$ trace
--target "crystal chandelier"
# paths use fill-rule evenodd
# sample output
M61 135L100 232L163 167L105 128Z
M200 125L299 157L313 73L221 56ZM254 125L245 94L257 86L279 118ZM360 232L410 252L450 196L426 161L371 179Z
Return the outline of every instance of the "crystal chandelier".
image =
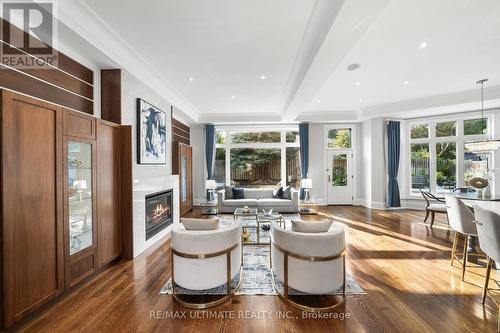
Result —
M500 146L500 140L482 140L478 141L466 142L465 146L468 150L474 153L483 153L490 152L499 148ZM483 133L486 132L486 118L484 118L484 97L483 93L484 87L484 83L488 81L488 79L482 79L476 82L481 85L481 118Z

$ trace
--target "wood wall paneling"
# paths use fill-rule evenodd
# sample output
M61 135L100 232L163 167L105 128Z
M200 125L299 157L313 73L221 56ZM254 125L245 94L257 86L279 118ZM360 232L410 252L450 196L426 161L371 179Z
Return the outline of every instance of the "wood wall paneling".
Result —
M42 81L23 74L22 72L16 71L7 67L0 66L0 87L2 87L31 96L54 103L73 109L89 114L93 114L93 101L71 93Z
M64 54L64 53L57 51L57 61L58 62L54 63L55 67L93 86L93 71L74 60ZM11 24L7 21L0 17L0 23L2 24L2 28L5 29L8 24L14 33L22 34L28 38L30 42L37 40L32 35L28 34L17 27ZM29 50L13 49L11 47L10 52L29 53ZM1 34L0 38L2 38Z
M172 139L173 141L177 141L190 145L190 127L184 124L172 117Z
M50 65L46 63L36 55L30 54L31 49L19 49L7 44L8 41L0 40L0 47L5 50L6 47L10 53L3 56L7 59L12 56L24 55L33 59L37 59L37 66L32 68L24 68L12 65L4 60L0 68L2 75L0 75L0 86L5 88L54 103L89 114L93 114L93 71L60 52L57 52L57 61ZM30 40L36 39L31 35L26 33L1 18L1 28L8 27L17 34L21 34Z
M97 163L98 177L97 186L98 208L98 267L104 266L121 255L123 236L122 238L121 217L121 158L120 154L121 146L121 134L120 127L101 120L99 120L97 127Z
M117 124L121 123L121 69L107 69L105 70L101 70L101 118L112 122Z
M3 216L2 221L2 232L3 292L4 326L9 327L64 290L63 259L63 226L62 155L62 115L59 107L2 90L2 193L9 193L2 197Z

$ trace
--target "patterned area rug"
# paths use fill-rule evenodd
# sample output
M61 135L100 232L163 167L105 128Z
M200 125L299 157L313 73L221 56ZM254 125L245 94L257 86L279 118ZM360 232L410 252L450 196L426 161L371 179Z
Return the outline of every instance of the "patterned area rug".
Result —
M262 246L246 245L242 247L244 252L243 265L242 281L235 295L277 295L272 284L272 275L269 266L269 246ZM207 290L199 291L185 289L177 286L175 293L189 295L221 295L226 294L226 286L224 285L219 287ZM353 295L366 294L362 288L348 273L346 276L346 295ZM172 284L170 278L159 293L162 294L172 294ZM290 289L289 293L292 295L299 295L303 293ZM277 289L283 290L282 284L276 279ZM233 281L233 287L236 286L239 275ZM332 293L332 295L341 294L341 290L338 290Z

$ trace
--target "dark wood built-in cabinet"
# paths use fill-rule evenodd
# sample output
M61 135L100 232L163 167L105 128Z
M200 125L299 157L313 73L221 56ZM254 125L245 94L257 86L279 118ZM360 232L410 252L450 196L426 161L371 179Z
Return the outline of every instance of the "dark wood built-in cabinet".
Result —
M1 242L2 300L1 309L4 328L8 328L64 291L90 276L122 255L124 237L123 214L129 210L122 206L122 202L131 204L131 192L130 179L131 153L131 126L121 126L39 100L0 89L1 103Z
M179 192L180 214L181 216L192 210L193 206L192 165L192 148L190 145L190 127L172 117L171 119L172 139L172 174L179 174Z
M122 172L122 164L120 144L122 140L120 126L102 120L98 120L97 125L97 168L98 172L97 185L97 196L99 199L97 204L98 214L98 246L97 259L98 267L102 267L115 259L121 255L123 246L122 223L121 215L122 205L122 195L123 189L122 180L125 176ZM127 175L129 179L131 183L131 176Z
M8 327L56 296L64 290L64 279L63 188L62 177L63 173L62 116L61 108L53 105L6 91L0 90L1 98L1 147L2 151L1 174L1 203L2 265L3 315L4 327Z
M193 206L192 176L192 147L174 140L172 144L172 174L179 174L179 196L180 212L181 216L192 210Z

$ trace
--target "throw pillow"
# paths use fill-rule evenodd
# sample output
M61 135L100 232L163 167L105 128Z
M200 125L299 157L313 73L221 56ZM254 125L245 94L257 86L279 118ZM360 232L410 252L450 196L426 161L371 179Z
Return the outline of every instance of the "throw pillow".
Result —
M273 198L278 199L282 199L283 197L283 187L281 187L274 193L273 194Z
M328 232L331 226L333 221L326 219L325 220L317 221L311 221L293 220L291 221L292 225L292 226L291 230L295 232L309 233L313 233Z
M181 222L186 230L215 230L219 228L219 219L217 218L210 219L188 218L181 218Z
M232 189L233 193L233 199L245 199L244 193L244 189L242 188L238 188L235 187Z
M224 186L225 194L225 199L233 199L233 190L234 186Z
M283 188L283 192L282 199L292 200L290 199L292 199L291 194L291 186L287 186L284 190Z

